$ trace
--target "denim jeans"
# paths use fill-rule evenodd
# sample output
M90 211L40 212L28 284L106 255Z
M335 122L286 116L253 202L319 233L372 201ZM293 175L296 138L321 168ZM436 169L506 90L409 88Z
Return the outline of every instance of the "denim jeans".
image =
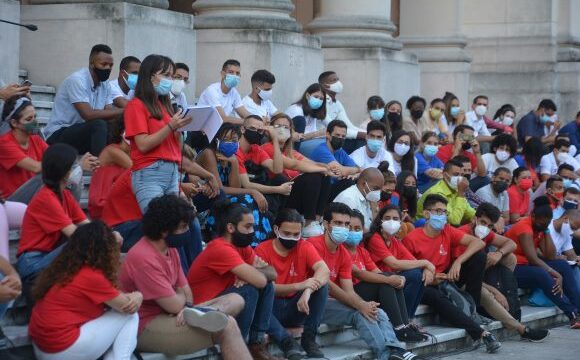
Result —
M0 323L1 323L7 310L10 303L10 301L9 301L5 303L0 303ZM1 273L0 274L0 281L4 279L5 275Z
M221 295L232 293L239 294L244 299L245 303L244 309L240 312L236 318L239 327L243 338L248 340L248 344L256 344L262 342L265 334L269 329L275 293L274 285L269 281L264 289L259 289L249 284L247 284L239 288L231 287L225 290Z
M308 304L310 313L308 315L298 310L297 304L303 292L298 293L291 297L287 298L275 298L273 308L273 317L271 317L268 333L279 345L286 337L291 336L284 327L296 327L304 324L304 333L308 333L316 334L324 313L324 309L327 301L329 292L328 285L324 286L311 294Z
M377 359L382 360L387 360L390 355L390 348L402 348L402 344L397 339L392 326L387 316L383 310L379 309L378 314L378 321L371 321L367 319L358 311L341 303L335 299L329 298L326 305L322 322L329 325L344 326L353 326L358 332L361 337L375 354Z
M66 243L59 246L50 252L31 251L22 253L17 260L16 268L20 276L23 281L28 279L33 278L50 265L61 252Z
M177 163L159 160L140 170L133 171L132 176L132 186L138 203L142 213L146 212L149 202L153 199L160 196L168 194L179 194L179 171Z
M406 280L404 290L403 290L409 318L410 320L414 317L416 310L420 303L425 289L422 279L422 275L423 273L422 269L417 268L414 269L402 271L398 275L404 276Z

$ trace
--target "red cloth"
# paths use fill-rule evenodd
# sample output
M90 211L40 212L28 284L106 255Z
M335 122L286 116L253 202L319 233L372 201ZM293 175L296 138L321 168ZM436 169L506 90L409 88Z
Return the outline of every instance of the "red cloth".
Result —
M330 280L338 284L340 279L352 279L352 259L347 249L343 245L339 245L337 250L333 253L327 248L325 241L325 235L320 235L320 236L308 238L308 240L315 248L330 270Z
M213 299L235 283L236 277L231 270L245 263L253 266L255 255L255 251L249 246L243 248L239 248L228 242L223 238L217 238L212 240L201 254L197 256L190 268L188 276L188 281L193 293L194 304L198 304Z
M390 237L390 243L388 246L379 233L375 233L369 240L366 246L369 253L372 259L381 271L393 272L394 270L388 267L383 261L385 259L391 256L398 260L416 260L414 256L409 251L401 242L394 237Z
M113 184L110 190L108 197L105 202L103 209L102 219L108 226L112 227L129 221L140 220L142 217L142 213L138 204L132 188L131 177L131 170L125 170L125 172L121 174Z
M163 140L161 144L146 153L139 151L133 137L142 134L151 135L163 129L170 122L171 117L160 103L159 105L163 110L163 116L161 120L157 120L151 116L144 103L139 98L133 98L127 105L124 112L124 117L126 130L125 137L130 141L131 151L130 155L133 162L132 170L138 170L146 167L159 160L164 160L170 162L180 163L181 159L181 153L180 144L173 132Z
M379 268L377 266L373 261L370 254L365 248L361 246L356 246L356 251L353 255L349 250L349 255L351 256L352 264L360 270L365 271L373 271ZM355 285L361 281L355 277L352 277L353 284Z
M517 214L521 216L521 217L529 215L530 195L530 191L525 191L522 193L519 192L516 185L512 185L508 188L509 204L509 214Z
M121 174L125 172L125 169L115 165L106 166L97 168L92 175L89 190L89 196L88 209L90 217L94 220L101 219L103 213L103 209L108 198L114 183Z
M103 315L105 310L104 303L117 297L120 293L105 276L102 271L84 265L70 282L63 286L61 284L53 285L43 298L37 302L33 308L28 329L30 336L34 342L44 353L55 353L63 351L73 345L80 335L80 326Z
M299 240L295 248L290 251L286 257L281 256L274 248L274 240L268 240L259 244L255 250L257 255L273 267L278 275L276 280L276 284L292 284L299 283L311 277L314 273L313 268L315 264L322 260L315 248L308 242L304 240ZM291 297L295 294L289 294L284 297Z
M255 145L251 145L250 150L245 154L240 147L236 153L237 160L238 158L239 172L241 174L247 174L247 170L245 166L245 161L250 161L255 164L260 165L265 161L271 159L269 155L258 145L253 144Z
M125 258L122 267L119 279L122 289L126 292L140 291L143 295L143 302L139 310L139 334L146 327L149 322L164 311L155 300L161 298L170 297L176 294L176 289L181 288L188 284L183 272L178 251L174 248L169 248L165 256L151 244L146 238L142 238L130 249Z
M473 228L471 223L469 223L457 228L466 234L474 236ZM453 259L455 259L460 256L465 252L466 248L466 247L462 245L458 245L454 250L453 255ZM495 237L495 233L493 231L489 231L491 232L482 240L485 242L486 246L490 245L493 241Z
M438 273L442 273L446 271L451 264L452 259L451 257L456 247L459 246L464 233L458 229L448 224L446 224L442 231L437 237L433 238L426 235L423 228L418 228L411 232L403 239L403 243L414 257L418 259L424 259L430 261L435 266Z
M18 255L28 251L34 251L49 252L55 249L61 237L61 230L66 227L86 220L86 216L77 202L69 190L64 190L62 194L63 200L62 202L53 191L44 185L33 198L28 206L24 216L21 233L21 239L19 244Z
M439 147L436 157L440 160L445 164L453 157L453 150L454 144L449 144ZM460 155L466 156L470 160L473 172L477 170L477 159L473 153L468 151L462 151Z
M273 158L274 154L273 144L270 142L267 143L262 145L261 148L267 153L270 158ZM301 172L296 170L288 169L285 168L283 171L283 174L290 179L292 179L301 174ZM302 154L295 150L293 150L292 154L295 159L301 161L305 159L305 158ZM268 175L272 176L275 174L270 174Z
M6 198L13 194L13 192L36 174L25 170L17 166L17 163L28 157L32 159L40 162L43 154L48 146L44 140L39 135L31 135L29 138L29 144L27 149L21 148L12 131L0 136L0 193Z
M516 223L512 225L505 235L516 243L517 247L514 253L517 259L517 264L524 265L529 263L529 262L523 251L520 241L519 237L523 234L527 234L531 235L533 240L534 248L538 249L540 241L544 240L545 234L542 232L537 232L533 230L531 217L527 217L522 219L521 219Z

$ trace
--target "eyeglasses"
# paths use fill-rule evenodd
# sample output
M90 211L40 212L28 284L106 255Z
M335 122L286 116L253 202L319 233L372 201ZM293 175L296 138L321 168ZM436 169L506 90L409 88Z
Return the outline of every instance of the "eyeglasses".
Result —
M448 213L449 212L445 209L428 209L428 210L431 214L440 215L447 215Z

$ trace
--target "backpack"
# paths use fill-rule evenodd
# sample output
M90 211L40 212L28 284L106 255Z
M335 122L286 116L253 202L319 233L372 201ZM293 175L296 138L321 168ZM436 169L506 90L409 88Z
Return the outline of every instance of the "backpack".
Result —
M447 297L457 308L467 316L473 319L476 318L477 312L476 305L474 300L471 295L461 290L453 283L447 281L443 281L443 282L439 284L439 289L443 295Z
M503 265L498 264L486 270L484 277L484 282L499 290L506 298L509 305L509 312L516 320L521 321L521 308L518 293L518 283L512 271Z

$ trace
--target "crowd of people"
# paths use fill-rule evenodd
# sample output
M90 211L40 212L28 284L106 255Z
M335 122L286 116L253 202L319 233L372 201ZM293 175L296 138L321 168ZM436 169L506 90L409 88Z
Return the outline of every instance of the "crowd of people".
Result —
M197 105L215 107L224 123L212 139L203 132L179 131L193 121L184 91L190 77L188 66L161 55L122 58L117 79L109 80L115 61L108 45L94 45L87 66L67 77L58 89L50 119L43 129L37 121L28 86L13 84L0 89L3 104L0 143L0 319L13 299L23 296L31 310L28 330L38 359L130 359L134 351L187 354L219 344L224 359L280 359L268 352L268 340L278 345L285 359L324 358L324 349L316 342L320 324L352 326L379 360L420 360L404 344L428 341L431 335L414 320L419 304L431 305L441 323L464 329L476 345L483 344L489 353L496 353L502 345L484 326L494 318L526 340L538 342L549 336L549 330L522 325L517 288L532 289L565 313L572 329L580 329L580 259L576 239L580 237L580 115L563 127L553 100L545 99L516 123L515 107L504 103L491 118L489 98L479 94L468 107L450 92L430 101L414 95L404 103L371 95L367 102L368 118L354 126L339 99L343 86L336 71L325 71L283 112L272 102L276 76L265 69L253 72L248 96L240 97L241 63L227 59L215 81L200 94ZM8 233L21 228L16 264L9 264ZM91 174L88 209L79 206L84 174ZM293 328L303 328L298 343Z

